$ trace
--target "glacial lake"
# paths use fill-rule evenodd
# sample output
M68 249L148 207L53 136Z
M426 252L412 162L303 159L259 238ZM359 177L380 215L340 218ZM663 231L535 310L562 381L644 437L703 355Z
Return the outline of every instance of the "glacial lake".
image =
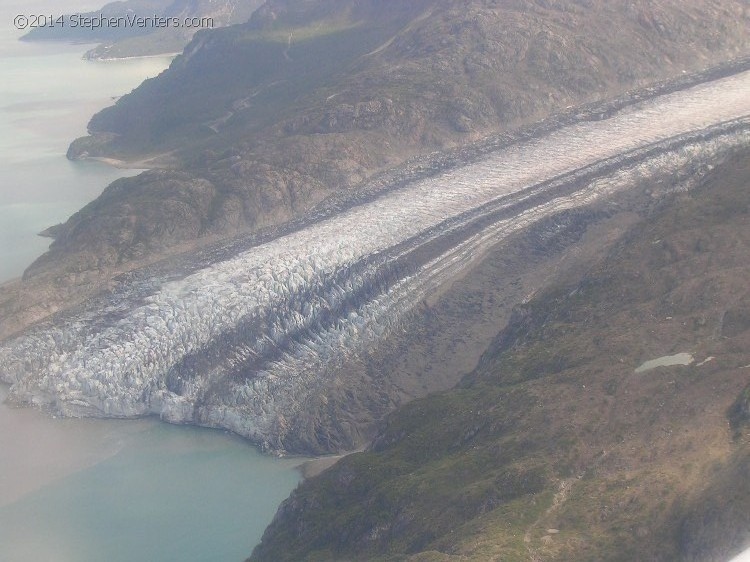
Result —
M249 555L280 503L299 482L298 459L281 459L264 456L243 440L220 431L167 425L154 419L130 421L53 419L35 410L10 408L3 402L8 388L0 386L0 561L7 562L113 562L139 560L155 562L241 561ZM0 72L4 79L0 95L0 235L0 283L18 277L29 264L46 250L51 240L36 236L39 231L62 221L99 194L113 179L138 172L118 170L95 162L69 162L64 155L71 140L84 134L89 117L170 64L166 57L99 63L81 60L86 45L30 44L17 41L21 33L13 28L13 15L96 9L105 1L47 2L4 0L0 9Z

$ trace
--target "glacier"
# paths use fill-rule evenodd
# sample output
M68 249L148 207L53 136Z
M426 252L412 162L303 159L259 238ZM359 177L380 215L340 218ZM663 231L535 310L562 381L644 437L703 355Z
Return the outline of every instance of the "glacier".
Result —
M347 361L404 327L409 312L423 299L500 240L562 210L583 206L642 184L645 177L678 177L685 166L713 162L732 148L750 143L750 72L743 72L628 106L605 119L577 122L526 141L516 142L470 163L401 185L367 201L177 277L151 280L145 295L142 283L105 306L79 310L38 326L0 344L0 378L11 384L10 401L48 408L65 416L135 417L155 414L172 423L191 423L228 429L272 449L284 450L287 437L312 396L324 396L331 385L338 384Z

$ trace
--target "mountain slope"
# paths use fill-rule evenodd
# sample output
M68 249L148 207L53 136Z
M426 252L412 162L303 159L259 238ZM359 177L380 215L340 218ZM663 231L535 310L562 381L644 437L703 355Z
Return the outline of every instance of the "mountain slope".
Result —
M376 173L403 162L408 157L470 141L499 130L507 130L583 102L607 98L626 89L699 68L747 52L749 12L743 2L696 2L686 8L683 2L635 3L626 10L602 2L585 7L576 3L492 2L413 1L301 2L272 0L259 9L248 24L200 34L167 71L91 119L92 137L73 143L70 156L102 156L134 160L150 158L149 165L177 169L212 186L210 212L190 206L201 220L200 228L181 237L222 236L288 220L335 192L351 188ZM69 235L86 217L85 212L61 230L65 243L52 247L51 259L86 247L86 240ZM148 185L158 201L160 182L148 174L128 181L125 185ZM175 243L163 237L142 241L150 252ZM109 198L97 213L113 213L121 198ZM126 247L116 249L115 260L127 263L131 258Z
M635 86L649 84L747 53L750 11L745 2L703 0L687 4L673 0L631 2L625 7L607 2L475 1L269 0L243 25L201 32L165 72L91 119L91 136L74 142L69 157L108 157L162 169L115 183L96 201L51 231L56 238L49 251L26 271L24 286L3 297L7 332L100 290L114 275L159 258L297 218L328 197L345 193L412 157L466 143L493 132L506 131L588 101L606 99ZM42 306L29 295L45 293Z
M406 3L393 1L301 2L274 0L265 4L247 25L201 35L155 84L148 83L91 120L91 132L118 134L117 139L102 150L123 154L186 149L194 144L215 144L261 131L266 138L381 131L410 143L447 143L458 134L469 135L507 128L574 103L610 97L614 92L723 60L746 50L747 14L744 3L634 3L626 9L602 2L587 7L574 3L508 2L425 0ZM181 112L172 120L156 119L165 109ZM211 123L212 116L226 118L222 123ZM177 82L192 88L177 92ZM284 103L267 106L281 95ZM182 132L197 135L181 139Z
M749 437L748 380L750 324L748 291L750 154L746 151L711 172L696 191L678 195L632 231L580 283L549 290L518 309L509 327L499 333L477 367L456 389L413 402L391 415L368 452L351 455L318 477L305 481L284 504L250 560L637 560L725 560L750 543ZM693 354L692 364L638 369L645 361L682 352Z

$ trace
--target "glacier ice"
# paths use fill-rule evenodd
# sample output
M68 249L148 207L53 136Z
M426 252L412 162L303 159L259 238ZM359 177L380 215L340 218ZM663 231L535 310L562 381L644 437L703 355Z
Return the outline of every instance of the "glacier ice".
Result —
M150 295L125 298L118 308L73 313L56 324L34 328L0 345L0 377L12 384L11 398L48 406L64 414L127 417L158 413L168 421L198 423L226 428L260 442L283 433L311 393L324 391L332 376L347 358L372 345L398 327L415 302L467 264L480 249L551 213L583 204L632 185L651 170L677 168L685 163L749 140L746 116L750 115L750 71L636 104L605 120L579 122L535 139L510 145L477 161L392 190L365 203L202 268L182 278L157 283ZM637 161L583 182L575 175L627 159L627 155L639 155ZM436 242L486 216L482 229L468 230L448 249Z

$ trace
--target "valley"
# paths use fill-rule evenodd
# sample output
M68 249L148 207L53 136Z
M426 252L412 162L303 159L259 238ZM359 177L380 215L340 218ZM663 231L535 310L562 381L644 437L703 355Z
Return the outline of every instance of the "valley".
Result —
M743 72L623 108L608 118L571 124L529 141L516 143L473 162L406 184L297 230L198 268L184 277L163 279L148 277L80 313L62 316L2 345L0 363L5 381L12 384L9 400L46 407L67 416L132 417L154 414L168 421L229 429L268 449L301 453L337 452L361 446L369 421L383 414L375 385L363 373L361 381L341 379L363 353L376 356L381 341L405 328L406 314L486 249L500 240L570 209L581 209L642 185L646 178L687 177L685 166L692 172L747 142L750 72ZM356 421L361 411L346 415L347 397L354 392L363 403L364 423ZM651 191L651 199L671 192L670 183L663 193Z
M157 441L201 437L184 451L208 450L221 429L229 452L210 468L171 457L168 471L149 469L137 480L141 489L207 469L224 495L240 489L260 498L257 489L241 483L270 470L252 483L284 496L297 480L294 456L318 456L257 543L272 507L223 507L220 492L207 492L233 525L213 517L211 550L251 555L250 560L509 561L725 561L750 547L748 336L748 147L750 143L750 11L745 0L634 0L626 4L577 0L342 0L192 1L128 0L92 12L216 16L222 26L193 33L102 34L88 58L103 59L181 51L165 69L95 114L66 151L73 171L106 163L134 168L69 217L36 227L52 244L18 278L0 285L0 377L6 397L1 414L90 427L157 428ZM72 453L61 466L75 473L20 500L18 513L6 509L4 529L28 529L29 507L62 506L69 490L86 495L90 476L104 482L120 468L106 460L80 471ZM151 445L129 457L150 464ZM21 538L12 547L22 553L31 543ZM252 443L267 455L247 458Z

